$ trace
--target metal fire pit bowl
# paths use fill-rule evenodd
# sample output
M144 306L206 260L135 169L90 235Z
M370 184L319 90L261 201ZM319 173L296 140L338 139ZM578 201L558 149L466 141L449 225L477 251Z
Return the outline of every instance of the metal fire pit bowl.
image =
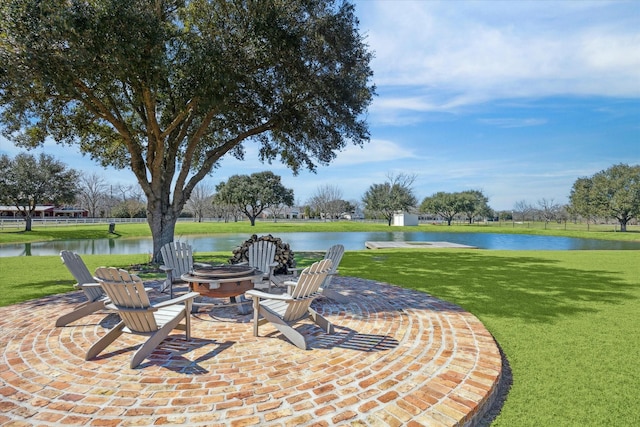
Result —
M254 288L254 281L261 280L263 273L250 266L238 265L222 265L216 266L197 267L191 272L182 276L182 279L188 282L192 291L198 292L203 296L214 298L218 298L235 297L243 294L247 291Z

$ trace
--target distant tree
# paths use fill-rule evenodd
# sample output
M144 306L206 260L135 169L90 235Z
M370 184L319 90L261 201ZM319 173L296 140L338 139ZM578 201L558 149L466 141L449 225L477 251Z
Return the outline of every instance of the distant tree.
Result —
M567 223L571 217L570 205L564 204L566 205L561 205L558 210L556 218L557 220L563 222L566 230L566 227Z
M232 218L236 223L243 214L239 211L237 207L228 203L223 202L215 193L211 203L212 214L214 217L223 219L225 223L229 222Z
M578 215L585 219L587 223L587 230L589 230L589 225L591 220L595 221L596 213L596 207L593 199L592 201L593 186L593 182L591 178L582 177L584 178L578 178L574 183L569 198L570 203L569 206L569 211L573 214Z
M109 186L104 178L94 172L95 173L84 173L80 175L78 186L77 202L82 208L87 210L89 216L94 218L102 216L106 213L109 196L108 192Z
M115 202L111 209L111 216L119 218L145 218L147 214L145 207L144 198L140 189L140 188L133 185L120 184L113 187L113 191L117 194L114 197Z
M139 199L133 198L129 198L115 205L112 209L112 216L115 218L126 218L130 219L137 218L146 218L145 204Z
M201 222L204 217L213 210L212 205L214 194L214 190L212 186L204 182L200 182L194 189L189 200L185 206L186 210L192 213L197 222Z
M112 216L119 218L146 218L146 212L144 200L139 188L133 185L117 185L115 188L116 193L120 194L119 202L112 207Z
M514 220L513 213L512 211L508 211L505 210L497 212L499 221L512 221Z
M242 159L248 144L255 144L261 161L280 161L296 173L303 167L314 171L318 164L330 164L337 151L352 143L360 146L370 139L364 114L376 90L370 83L372 56L358 28L355 6L349 1L317 0L277 0L127 1L3 0L0 4L0 122L5 135L23 147L39 147L49 136L57 143L73 145L102 164L132 171L146 197L148 223L152 233L154 260L160 260L160 247L174 239L176 222L198 182L206 178L226 154Z
M345 211L346 205L344 200L342 200L342 192L338 186L330 185L329 184L318 187L308 202L308 204L326 220L327 219L331 220L338 218L341 213Z
M371 185L364 195L362 199L365 209L374 215L378 214L387 220L389 227L395 213L415 208L417 200L413 192L412 186L415 180L415 175L401 174L396 175L390 174L387 177L387 181L381 184L375 184Z
M359 202L351 200L349 201L345 200L341 200L342 207L342 211L339 213L341 214L345 213L350 214L352 214L356 212L359 207Z
M630 220L640 216L640 165L630 166L626 164L618 164L599 172L588 178L580 178L574 183L570 198L572 209L584 215L591 215L595 213L604 217L612 217L618 220L622 232L627 231L627 225Z
M314 216L312 216L313 214L311 206L307 205L305 205L303 210L303 214L306 219L312 218Z
M68 169L65 164L44 153L37 158L30 154L20 153L13 159L6 155L0 156L0 203L16 207L25 220L25 231L31 231L33 215L37 206L43 204L50 204L57 205L74 202L76 193L79 174L76 170Z
M450 226L454 218L460 213L463 213L469 198L460 193L438 192L430 196L425 198L421 204L420 209L421 212L434 214L438 215L447 221L447 225Z
M228 182L222 182L216 186L216 190L215 203L221 202L229 204L235 207L244 213L251 222L251 226L255 226L255 219L267 208L278 205L282 203L288 206L292 205L294 201L294 194L292 189L285 188L281 183L281 178L269 171L255 173L250 175L235 175L229 178Z
M560 212L562 208L560 204L555 203L553 199L542 198L538 202L538 211L545 224L545 229L547 228L547 224L551 221L558 219Z
M464 213L469 223L472 224L473 220L476 216L481 216L485 218L491 215L491 209L488 204L488 197L483 194L481 190L470 190L459 193L461 205L461 212Z
M516 215L520 215L522 222L526 221L526 217L533 212L535 208L525 200L520 200L522 201L517 201L514 205L514 210L513 208L514 216L514 220L516 219Z

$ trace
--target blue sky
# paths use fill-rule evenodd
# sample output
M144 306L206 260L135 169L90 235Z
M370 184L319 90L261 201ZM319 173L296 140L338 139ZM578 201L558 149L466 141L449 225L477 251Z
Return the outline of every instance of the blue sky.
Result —
M234 174L271 170L282 177L284 185L295 190L296 202L305 203L324 184L339 187L345 200L359 200L372 183L383 183L389 174L415 174L414 192L420 201L438 191L482 190L495 210L511 210L516 202L523 200L535 205L542 198L565 204L573 183L578 177L589 176L616 163L640 164L640 1L470 1L360 0L355 2L360 28L375 56L372 66L378 94L368 112L372 141L363 148L350 146L329 166L319 167L317 175L303 171L296 178L281 164L263 165L257 161L257 148L248 146L244 162L226 158L206 183L213 186ZM106 171L74 150L47 144L43 149L78 170L101 173L110 183L134 184L131 173ZM19 150L0 138L0 152L15 155Z

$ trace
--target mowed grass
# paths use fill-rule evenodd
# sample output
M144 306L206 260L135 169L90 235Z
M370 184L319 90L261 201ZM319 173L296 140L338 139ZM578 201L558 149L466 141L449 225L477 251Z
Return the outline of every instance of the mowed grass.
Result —
M623 426L640 425L640 371L638 363L640 355L640 253L635 251L537 251L384 250L348 252L340 266L341 274L387 282L422 291L455 303L477 316L494 336L506 354L513 373L513 385L501 414L492 425L499 426Z
M477 316L495 337L507 356L513 373L513 384L501 413L494 422L494 426L622 426L640 425L640 410L637 403L640 397L640 319L640 251L502 251L438 249L347 251L340 266L340 275L368 278L418 290L455 303ZM57 256L0 258L0 306L24 300L72 290L73 279ZM102 265L122 267L148 262L148 254L135 255L82 255L90 270ZM225 262L230 253L197 253L196 261ZM296 253L299 265L307 265L322 255L315 253ZM611 233L617 237L626 233Z

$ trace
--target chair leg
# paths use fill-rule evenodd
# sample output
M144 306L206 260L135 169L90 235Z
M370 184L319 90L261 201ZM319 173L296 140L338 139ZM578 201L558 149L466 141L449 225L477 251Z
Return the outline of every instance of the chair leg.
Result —
M87 302L82 304L72 311L58 318L55 325L56 327L60 327L65 326L70 323L83 317L93 313L106 307L103 301L95 301L93 302Z
M323 329L326 332L330 334L334 333L334 328L333 324L324 317L309 307L309 316L313 322Z
M123 333L123 329L126 325L122 321L115 326L104 336L91 346L87 352L85 360L90 360L96 356Z
M191 340L191 323L190 319L192 311L192 303L193 303L192 299L189 299L185 301L185 310L184 314L185 318L185 331L186 339L187 341Z
M264 309L261 314L262 314L264 318L283 334L289 341L297 347L304 350L308 349L305 337L291 326L279 317Z
M164 282L160 290L161 293L165 293L168 288L169 292L169 296L171 300L173 297L173 279L169 276Z
M259 326L259 314L260 316L259 310L260 312L259 298L257 297L252 297L253 301L253 328L254 336L259 336L258 330Z
M130 366L133 369L139 365L146 357L150 355L153 351L170 333L179 323L182 319L180 315L151 335L143 345L139 348L131 359Z

